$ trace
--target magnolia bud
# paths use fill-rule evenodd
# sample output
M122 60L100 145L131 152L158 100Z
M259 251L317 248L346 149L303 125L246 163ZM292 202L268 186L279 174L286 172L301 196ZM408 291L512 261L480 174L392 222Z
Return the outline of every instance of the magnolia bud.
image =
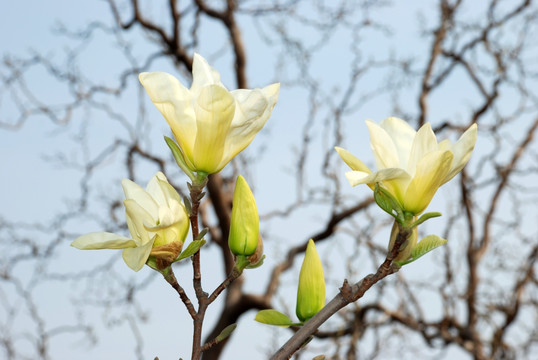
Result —
M321 261L315 247L314 241L311 239L308 243L299 277L299 282L297 296L296 314L300 320L304 322L308 320L323 308L325 304L325 284L323 268Z
M231 252L238 256L249 256L255 253L258 247L259 229L259 219L255 199L245 179L239 174L236 183L233 199L233 206L232 210L230 232L228 241Z

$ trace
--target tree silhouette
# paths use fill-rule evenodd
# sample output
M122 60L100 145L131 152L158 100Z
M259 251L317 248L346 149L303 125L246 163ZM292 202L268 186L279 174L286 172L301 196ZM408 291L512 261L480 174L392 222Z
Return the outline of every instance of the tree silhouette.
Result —
M163 171L180 192L187 178L178 171L161 138L168 131L165 122L151 106L136 77L143 71L169 71L188 85L194 51L200 52L219 69L228 88L260 87L279 80L282 92L274 114L251 147L220 174L211 175L205 199L200 208L201 224L209 229L204 281L221 281L234 265L227 243L234 178L240 173L249 175L260 209L262 234L268 259L262 268L245 273L228 287L204 332L206 342L216 337L226 326L240 321L239 328L251 326L250 311L270 308L293 309L298 268L310 237L315 241L326 269L329 297L337 293L345 278L355 282L383 263L391 220L376 208L370 191L350 187L343 174L347 170L333 149L336 145L369 155L364 119L399 116L416 128L429 121L438 136L455 139L474 122L478 124L479 141L472 159L459 177L445 186L430 208L444 215L419 229L425 234L433 232L449 240L447 245L372 287L364 298L345 308L319 329L313 340L296 358L322 354L332 359L400 358L465 356L474 359L531 359L538 349L537 206L538 144L535 137L538 125L537 6L531 1L426 1L403 5L389 2L257 1L107 1L94 4L102 15L80 26L54 25L58 42L50 45L55 51L4 52L0 70L0 132L4 169L5 198L0 215L0 335L0 344L7 359L60 357L63 347L98 345L105 332L117 327L130 329L131 346L126 358L156 356L177 337L189 337L190 324L174 324L165 336L144 334L144 324L177 317L185 309L176 298L177 309L161 308L146 300L170 295L170 288L150 269L133 275L116 254L74 254L67 245L81 233L98 230L126 232L119 182L122 177L144 184L157 169ZM280 329L243 345L251 358L270 357L296 329ZM205 351L203 359L226 357L225 348L246 341L236 334ZM164 344L149 339L162 336ZM177 356L190 353L179 348Z

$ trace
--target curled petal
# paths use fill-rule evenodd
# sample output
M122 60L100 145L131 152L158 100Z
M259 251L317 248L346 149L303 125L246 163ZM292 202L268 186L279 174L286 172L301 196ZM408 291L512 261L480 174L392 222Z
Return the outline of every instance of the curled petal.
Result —
M220 80L220 74L212 67L208 63L204 58L197 53L195 53L193 57L192 71L193 75L193 81L190 90L193 95L197 97L204 87L212 85L218 85L224 87Z
M460 172L470 159L473 150L477 139L477 126L478 125L474 124L470 127L469 127L456 143L453 145L452 150L454 157L453 163L450 171L447 175L443 181L443 184L447 182Z
M231 92L236 102L236 112L232 124L239 127L245 123L249 123L261 117L267 107L268 103L267 99L260 89L249 90L245 89L239 89Z
M410 179L410 175L404 170L399 168L390 168L384 169L374 173L369 173L358 171L350 171L345 174L348 180L353 187L359 184L375 184L376 182L380 182L388 180L402 179L405 180Z
M371 171L363 162L353 155L348 151L340 147L335 147L335 149L344 162L349 166L352 170L362 172L369 174L371 174Z
M121 236L117 234L106 232L95 232L93 233L86 234L75 239L71 244L73 247L84 250L103 249L120 249L131 248L136 247L136 242L132 239Z
M276 83L268 86L262 89L248 90L235 90L231 92L237 103L235 115L226 140L224 156L219 166L219 170L223 168L230 160L246 148L253 140L256 135L266 124L278 99L280 84Z
M125 263L134 271L139 271L144 265L147 261L152 249L153 243L154 242L150 242L142 246L139 246L135 248L130 248L126 249L121 253Z

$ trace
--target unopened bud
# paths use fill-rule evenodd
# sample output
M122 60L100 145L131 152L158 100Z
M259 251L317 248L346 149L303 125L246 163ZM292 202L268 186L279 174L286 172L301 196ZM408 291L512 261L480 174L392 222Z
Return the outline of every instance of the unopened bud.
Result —
M296 314L300 320L304 322L308 320L323 308L325 304L325 284L323 268L313 240L311 239L308 243L303 262L300 272L297 296Z
M257 209L255 199L245 179L239 174L236 183L233 199L233 206L232 210L230 232L228 241L231 252L238 256L248 256L252 255L257 251L259 238L259 218Z

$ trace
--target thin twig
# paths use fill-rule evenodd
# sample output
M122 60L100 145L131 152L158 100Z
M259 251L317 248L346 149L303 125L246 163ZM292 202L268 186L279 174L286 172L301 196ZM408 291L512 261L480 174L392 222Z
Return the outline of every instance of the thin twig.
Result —
M341 309L349 304L358 300L376 283L387 276L398 271L399 267L392 264L393 259L399 254L401 245L406 241L410 234L409 232L400 232L392 250L387 256L384 262L378 268L375 274L369 274L357 283L352 286L345 280L343 285L340 289L340 292L321 310L302 327L272 356L270 360L277 360L290 359L293 354L312 336L323 323Z

